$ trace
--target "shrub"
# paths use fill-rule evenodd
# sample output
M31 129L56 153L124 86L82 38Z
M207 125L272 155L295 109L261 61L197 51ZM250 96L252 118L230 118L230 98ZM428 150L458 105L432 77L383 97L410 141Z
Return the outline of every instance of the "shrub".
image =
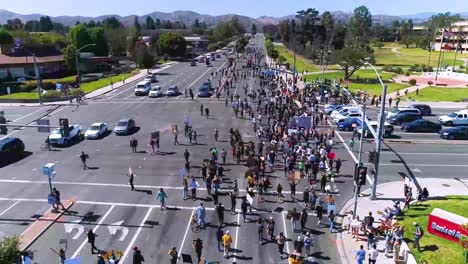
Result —
M405 76L409 76L410 74L410 72L408 70L405 74Z
M8 237L2 240L0 246L0 263L17 263L17 257L19 253L18 247L19 245L19 241L18 237L14 236L12 237Z
M69 89L68 91L68 95L71 96L76 96L84 91L80 90L82 89L76 88L72 88L74 89Z
M427 84L431 86L434 84L432 81L428 81Z
M63 94L59 91L55 90L50 90L48 91L42 95L45 98L52 98L59 97Z
M403 72L403 69L401 67L397 67L395 71L395 73L400 74L404 73Z
M414 79L410 79L409 82L409 84L413 86L416 85L417 81Z

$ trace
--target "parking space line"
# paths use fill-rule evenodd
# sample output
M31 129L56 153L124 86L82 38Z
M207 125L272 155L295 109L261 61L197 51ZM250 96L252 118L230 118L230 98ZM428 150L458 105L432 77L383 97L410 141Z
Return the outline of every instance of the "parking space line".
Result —
M178 258L179 257L180 257L182 253L183 247L184 244L189 231L193 215L194 215L195 211L195 209L193 209L188 222L187 225L183 239L179 248Z
M136 240L143 227L144 226L152 211L153 207L150 207L147 212L141 223L140 223L139 227L136 232L129 244L125 251L121 261L119 262L122 264L123 264L132 247Z
M93 233L96 233L97 229L101 226L104 221L115 207L115 205L112 205L106 213L97 224L93 229ZM72 256L71 258L73 259L73 258L77 257L77 256L85 245L86 245L87 241L87 238L86 238L75 252Z
M1 211L0 216L2 216L4 214L19 203L22 201L17 200L19 201L17 201L12 205L6 209L2 212Z
M287 240L293 238L289 238L288 235L286 223L284 211L282 214L281 212L283 222L284 234L286 238L286 246L288 254L292 252L290 252L289 244Z
M41 108L37 110L26 115L20 117L12 121L13 122L15 122L22 119L34 114L40 111L44 110L45 109L41 107ZM50 107L46 107L45 110L46 110Z
M236 263L236 258L237 252L239 249L237 248L238 242L238 238L240 222L240 213L241 212L237 213L237 222L236 229L235 242L234 247L236 250L233 255L234 255L233 262L234 263Z

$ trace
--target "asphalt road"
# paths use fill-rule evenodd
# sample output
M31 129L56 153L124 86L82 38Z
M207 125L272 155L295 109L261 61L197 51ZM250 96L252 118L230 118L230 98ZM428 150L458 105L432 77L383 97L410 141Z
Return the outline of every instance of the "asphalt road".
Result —
M49 162L56 162L57 175L52 184L62 192L62 199L74 199L77 203L44 233L29 249L34 252L36 262L40 264L56 263L57 257L49 248L59 249L59 240L68 239L67 257L81 257L84 263L94 263L96 256L91 254L90 247L86 242L86 231L92 228L98 235L96 246L104 250L120 250L130 254L132 246L139 246L148 263L166 263L168 249L174 246L182 253L191 255L195 262L196 256L191 244L193 239L201 238L205 245L203 254L210 262L229 263L287 263L279 258L276 245L270 241L260 242L257 237L255 219L274 217L276 224L274 233L283 232L291 240L285 247L291 252L293 248L292 242L301 233L293 233L285 213L293 208L302 209L303 202L291 200L286 192L286 203L278 204L274 195L267 195L265 202L255 202L253 213L249 214L247 223L243 223L241 215L226 212L224 230L230 230L234 243L231 258L226 259L218 252L215 232L219 224L211 197L207 193L199 173L202 160L208 157L208 149L214 146L219 150L224 148L229 151L229 132L230 127L239 129L244 140L257 142L249 119L236 118L230 107L224 106L225 93L219 101L214 98L195 98L193 102L183 94L184 88L191 88L195 93L203 82L215 71L226 67L226 58L216 59L211 68L201 64L194 66L181 62L159 72L159 82L152 84L161 86L164 92L170 85L177 85L182 92L179 96L155 98L141 97L133 95L134 82L80 105L33 107L9 107L4 109L7 117L17 123L28 124L40 118L47 118L56 126L60 117L68 118L71 124L80 124L85 128L95 122L106 122L111 130L120 118L134 118L139 128L132 136L117 136L111 133L99 140L84 140L71 146L51 151L41 151L40 147L47 135L32 128L9 130L11 136L20 137L25 143L29 155L23 159L0 169L0 237L20 234L48 209L47 200L49 189L47 177L42 175L42 166ZM466 178L466 147L444 142L439 144L411 143L387 143L383 149L380 182L403 180L403 174L415 177L452 177ZM334 150L343 161L342 175L329 184L338 210L353 196L352 174L357 157L357 147L351 154L346 143L352 134L339 132ZM312 214L306 226L318 242L312 250L316 263L340 263L340 258L336 249L337 235L329 233L327 226L317 226L316 218ZM197 200L182 200L182 179L178 172L184 165L183 153L186 148L191 154L192 175L201 183ZM226 193L232 186L233 179L237 179L241 190L245 190L244 163L236 164L229 154L220 200L229 210L230 200ZM179 135L180 145L174 146L171 125L177 124L182 131L185 116L190 118L192 126L198 135L198 144L190 145L183 133ZM207 208L208 230L193 232L189 224L193 211L202 201ZM236 81L230 91L246 98L242 88L247 84L249 90L259 89L257 78L250 77ZM145 151L152 131L161 131L161 155L150 155ZM288 184L280 167L270 175L273 187L280 183L289 191ZM155 196L161 186L166 190L168 210L161 210ZM135 182L137 191L130 192L127 175L129 166L136 175ZM79 157L82 150L90 155L88 165L92 168L83 171ZM129 146L130 137L135 137L139 142L138 153L133 153ZM200 115L200 104L210 108L210 119ZM364 142L364 160L367 161L367 152L372 149L374 142ZM251 42L258 47L264 46L263 39L255 39ZM301 192L308 184L302 180L296 188ZM221 74L213 76L212 84L217 87ZM214 140L214 128L220 131L219 141ZM237 64L239 71L246 61L242 58ZM410 134L417 139L424 138L428 135ZM127 257L121 263L131 263ZM236 204L239 211L241 199Z

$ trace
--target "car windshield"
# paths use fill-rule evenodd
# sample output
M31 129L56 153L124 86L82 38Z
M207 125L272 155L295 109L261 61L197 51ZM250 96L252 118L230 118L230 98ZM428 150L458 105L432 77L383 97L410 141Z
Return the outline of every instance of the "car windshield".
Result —
M145 85L137 85L137 88L140 89L144 89L145 87Z
M173 91L177 90L176 89L175 87L169 87L168 90Z
M157 87L154 87L150 90L153 91L157 91L161 88Z
M54 130L50 133L53 134L61 134L61 128L58 128Z
M89 130L94 131L95 130L99 130L100 128L100 126L96 125L94 125L90 127Z
M390 112L394 113L398 113L400 110L397 108L394 109Z
M117 126L127 126L127 123L129 122L125 121L121 121L119 122L118 122Z
M457 114L453 112L453 113L448 114L447 116L453 118L457 117Z

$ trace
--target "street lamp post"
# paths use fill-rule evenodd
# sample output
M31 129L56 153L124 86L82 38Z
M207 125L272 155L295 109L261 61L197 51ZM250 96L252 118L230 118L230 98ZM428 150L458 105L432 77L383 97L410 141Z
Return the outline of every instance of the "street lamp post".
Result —
M386 98L387 86L383 82L376 68L369 62L365 62L365 64L370 66L375 72L381 85L382 85L381 106L379 116L378 138L376 140L376 147L375 168L375 172L373 175L373 181L372 186L371 199L376 199L376 192L377 182L379 170L380 156L381 148L383 141L383 136L385 128L385 118L384 114L385 110Z
M36 59L35 53L32 53L34 65L35 75L37 83L37 87L38 93L39 104L41 105L43 104L42 95L42 82L40 79L40 74Z
M80 48L75 51L76 55L75 53L76 62L77 76L77 77L79 81L80 83L81 81L79 69L79 64L78 57L80 53L81 50L88 47L92 46L96 46L96 44L88 44Z
M363 143L365 130L364 127L364 122L363 122L361 131L360 140L359 150L358 163L358 167L362 166L362 159ZM354 182L355 186L354 203L354 209L353 211L355 217L357 214L357 206L358 196L360 191L360 187L361 187L358 183L357 175L353 175L355 176L355 180ZM363 107L363 116L362 120L365 120L366 118L366 104L364 104ZM357 173L355 169L355 174Z

